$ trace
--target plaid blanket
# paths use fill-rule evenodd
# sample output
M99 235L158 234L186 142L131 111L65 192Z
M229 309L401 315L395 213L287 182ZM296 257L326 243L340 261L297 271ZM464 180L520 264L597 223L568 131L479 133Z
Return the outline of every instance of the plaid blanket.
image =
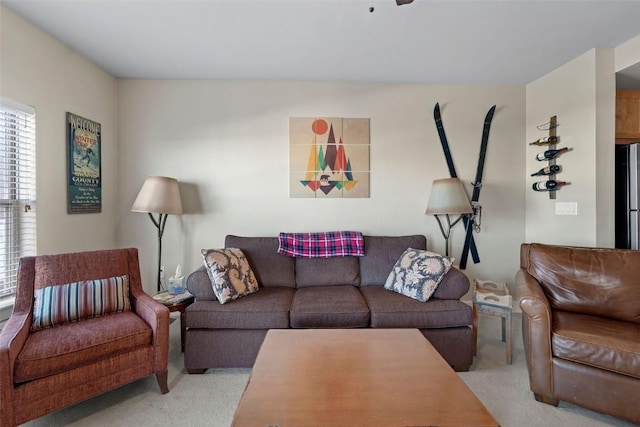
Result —
M335 231L331 232L301 233L280 233L278 238L279 242L278 253L292 257L315 258L322 258L352 256L364 256L364 241L362 232L344 231Z

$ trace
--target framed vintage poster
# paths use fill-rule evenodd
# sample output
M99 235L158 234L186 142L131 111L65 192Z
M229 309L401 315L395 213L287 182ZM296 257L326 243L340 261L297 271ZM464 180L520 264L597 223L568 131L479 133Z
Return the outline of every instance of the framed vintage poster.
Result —
M68 112L66 118L67 130L67 152L68 174L67 180L68 194L68 213L72 214L83 213L101 213L102 200L101 187L101 124Z

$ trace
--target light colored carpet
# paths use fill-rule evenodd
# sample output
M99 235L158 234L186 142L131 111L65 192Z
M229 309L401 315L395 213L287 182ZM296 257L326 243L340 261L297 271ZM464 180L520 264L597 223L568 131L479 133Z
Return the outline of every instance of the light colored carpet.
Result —
M223 369L209 370L203 375L188 375L184 369L179 339L179 321L174 321L171 326L169 381L170 394L161 395L154 376L149 377L25 424L29 426L128 426L133 425L156 426L202 426L225 427L230 425L235 410L250 374L250 369ZM513 335L514 339L513 365L505 365L505 344L501 341L500 318L480 315L478 354L470 371L459 375L503 427L538 426L542 427L557 426L595 427L604 426L633 426L633 424L572 405L562 403L557 408L537 402L529 390L520 329L520 315L514 315Z

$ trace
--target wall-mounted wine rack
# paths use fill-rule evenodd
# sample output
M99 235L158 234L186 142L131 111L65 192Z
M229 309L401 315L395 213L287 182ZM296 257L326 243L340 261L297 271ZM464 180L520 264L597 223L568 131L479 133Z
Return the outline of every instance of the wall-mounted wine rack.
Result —
M562 171L560 167L556 165L556 157L560 154L571 149L567 147L558 149L556 147L559 141L556 129L558 125L557 120L557 116L552 116L547 124L537 127L541 130L548 130L548 136L540 139L531 143L533 146L548 145L547 149L543 153L539 153L536 157L538 160L547 161L547 167L540 170L530 176L542 176L546 178L546 182L533 183L533 191L548 191L550 199L556 199L556 191L569 182L559 181L556 180L556 174Z
M554 115L550 118L548 134L549 137L557 137L556 131L557 125L557 116ZM549 199L556 199L556 189L549 191ZM550 142L549 149L556 149L557 140L556 138L555 142ZM556 165L556 159L554 158L549 160L548 161L548 166ZM551 180L555 180L557 175L553 172L548 179Z

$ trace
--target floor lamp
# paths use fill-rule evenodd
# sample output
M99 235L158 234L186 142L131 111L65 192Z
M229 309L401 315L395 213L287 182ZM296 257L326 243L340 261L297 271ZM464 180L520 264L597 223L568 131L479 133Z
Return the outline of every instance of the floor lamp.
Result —
M147 213L158 231L158 255L157 288L158 293L162 290L161 273L162 239L168 214L181 215L183 211L177 179L167 177L157 176L149 176L146 179L130 211L137 212ZM154 214L158 214L157 220Z
M472 207L468 196L464 189L461 181L457 178L448 178L444 179L438 179L433 181L426 214L431 214L435 216L438 222L440 229L445 240L445 256L449 259L449 239L452 227L456 225L464 215L468 215L473 213ZM446 217L446 229L443 223L442 216ZM455 220L451 220L451 215L459 215Z

